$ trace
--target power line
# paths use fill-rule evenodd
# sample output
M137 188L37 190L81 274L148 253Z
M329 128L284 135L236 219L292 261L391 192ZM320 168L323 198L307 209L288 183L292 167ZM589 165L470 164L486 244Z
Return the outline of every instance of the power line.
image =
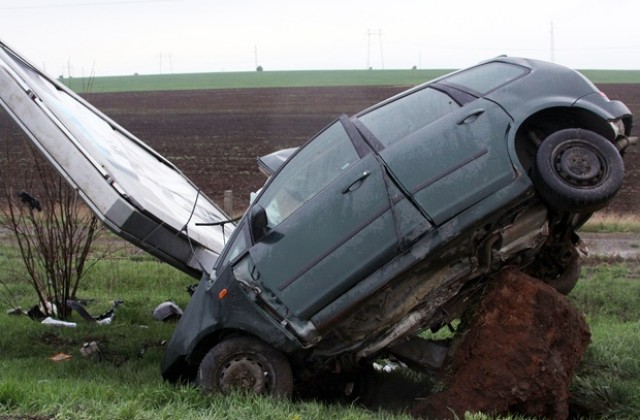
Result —
M380 28L377 32L369 29L367 32L368 37L367 54L367 69L371 68L370 62L371 50L371 36L377 34L378 36L380 56L381 68L384 69L384 59L382 41L382 31Z
M89 7L93 6L116 5L126 4L145 3L172 2L177 0L117 0L115 1L84 2L48 4L38 5L5 6L0 8L0 10L17 10L53 8L76 7Z
M553 21L551 21L550 26L550 60L553 64L555 61L555 43L554 26Z
M165 54L161 52L159 54L160 69L159 67L159 74L163 74L163 58L168 60L169 73L173 73L173 69L172 54L171 52Z

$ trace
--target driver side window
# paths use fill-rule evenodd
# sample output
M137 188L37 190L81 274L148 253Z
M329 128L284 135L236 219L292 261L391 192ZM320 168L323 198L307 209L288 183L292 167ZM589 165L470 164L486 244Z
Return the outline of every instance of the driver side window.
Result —
M303 204L321 191L350 166L359 159L358 155L348 135L340 121L336 121L312 140L289 161L266 188L257 203L265 209L268 221L268 227L272 228L278 225Z

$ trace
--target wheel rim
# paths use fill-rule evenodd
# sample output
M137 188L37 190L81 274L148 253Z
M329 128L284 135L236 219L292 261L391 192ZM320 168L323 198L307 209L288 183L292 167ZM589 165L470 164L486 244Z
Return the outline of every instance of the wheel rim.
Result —
M265 366L258 360L250 355L236 356L222 366L219 376L220 389L224 392L235 390L254 392L260 394L267 392L271 388L270 384L271 376Z
M553 155L553 167L558 176L566 183L574 187L583 188L593 187L599 185L606 177L608 169L605 159L599 151L586 142L579 140L573 140L564 143L558 146Z

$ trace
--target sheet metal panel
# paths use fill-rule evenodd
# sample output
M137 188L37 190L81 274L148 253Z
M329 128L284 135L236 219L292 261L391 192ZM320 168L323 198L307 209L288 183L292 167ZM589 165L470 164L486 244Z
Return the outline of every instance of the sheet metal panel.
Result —
M0 41L0 103L16 121L42 153L78 192L92 210L114 232L157 257L196 277L211 270L234 226L230 223L223 226L198 226L202 223L214 223L229 220L228 216L206 196L170 162L63 85L39 70Z

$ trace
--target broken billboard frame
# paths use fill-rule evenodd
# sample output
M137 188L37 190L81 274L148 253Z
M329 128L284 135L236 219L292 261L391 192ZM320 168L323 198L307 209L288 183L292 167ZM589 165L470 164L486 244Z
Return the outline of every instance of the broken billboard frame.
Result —
M78 193L90 208L106 226L120 236L164 261L195 277L200 277L203 272L209 274L234 228L233 224L227 222L230 218L205 195L170 162L62 84L39 70L0 40L0 103L20 126L41 152Z

